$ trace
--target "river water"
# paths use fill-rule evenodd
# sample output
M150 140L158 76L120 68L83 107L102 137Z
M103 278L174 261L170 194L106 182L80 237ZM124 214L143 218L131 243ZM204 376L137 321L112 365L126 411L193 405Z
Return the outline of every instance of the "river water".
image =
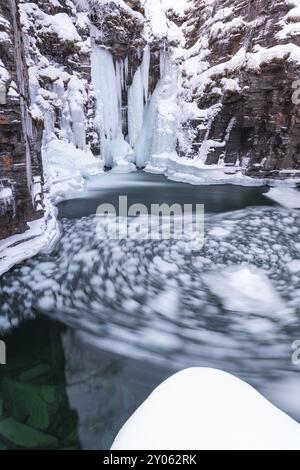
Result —
M278 406L300 421L300 367L292 363L292 342L300 338L300 273L294 261L300 258L300 213L274 205L265 195L266 188L251 188L236 186L193 186L166 180L163 176L140 173L125 175L106 174L92 179L84 196L60 203L59 210L62 232L61 240L50 254L41 254L16 267L1 278L0 290L2 335L7 344L7 365L0 368L3 409L0 413L0 448L32 447L107 449L123 423L158 384L174 372L186 367L201 366L220 368L248 381ZM205 242L203 247L197 245L194 239L180 240L98 240L96 230L99 219L94 215L100 203L110 203L117 206L119 195L127 196L128 204L142 203L148 206L157 203L205 204ZM21 436L33 429L38 433L26 444ZM33 404L38 400L41 405L37 413ZM45 399L45 389L52 399ZM19 422L26 426L19 431Z

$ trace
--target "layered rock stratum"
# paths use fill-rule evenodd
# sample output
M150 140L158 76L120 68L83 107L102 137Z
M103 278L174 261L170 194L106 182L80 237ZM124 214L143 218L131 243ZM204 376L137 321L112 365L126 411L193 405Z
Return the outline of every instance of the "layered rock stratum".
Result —
M176 154L178 161L189 159L204 167L238 168L247 176L272 178L296 175L300 168L299 68L300 64L300 0L183 0L176 2L169 0L40 0L12 0L0 9L0 93L0 196L0 238L24 231L28 221L43 215L43 195L44 179L48 174L48 159L44 157L44 170L40 151L52 143L67 143L81 151L82 167L87 154L87 166L92 164L91 153L105 162L104 147L112 141L114 150L120 138L112 123L105 123L93 77L92 51L105 50L112 62L118 80L122 82L119 100L122 139L128 141L134 153L136 166L157 165L156 157ZM136 102L138 74L142 75L144 102ZM142 116L138 122L134 115L137 108ZM129 150L122 144L125 154Z

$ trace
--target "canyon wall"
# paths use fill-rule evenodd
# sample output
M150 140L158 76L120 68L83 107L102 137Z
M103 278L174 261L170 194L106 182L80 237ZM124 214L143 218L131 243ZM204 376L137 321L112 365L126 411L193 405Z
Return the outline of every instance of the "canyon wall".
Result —
M24 56L24 48L20 26L20 20L15 1L5 3L3 1L0 6L0 239L26 230L28 221L41 217L43 213L43 194L42 185L43 181L41 159L41 129L33 124L29 112L30 101L29 94L29 86L27 68Z
M300 130L299 96L297 92L299 88L300 3L295 0L241 0L236 1L218 0L214 2L203 1L194 1L190 13L190 21L183 26L188 55L183 61L183 87L189 101L195 101L202 112L196 118L186 122L182 126L192 129L190 141L179 149L184 153L194 154L199 144L206 140L210 143L201 149L207 164L219 163L220 157L225 163L232 164L239 162L247 173L252 175L274 176L279 175L279 170L300 170Z
M300 65L300 3L296 0L179 0L37 0L30 2L23 0L12 0L0 9L0 238L26 230L28 222L43 215L43 187L46 192L58 181L67 181L77 170L78 182L87 167L90 173L100 170L101 165L122 167L124 161L134 166L162 170L157 163L172 157L184 165L190 161L200 168L229 168L254 177L283 177L297 174L300 169L300 126L298 73Z
M152 122L157 128L152 135L147 157L176 152L179 156L197 161L202 165L240 168L244 174L256 177L278 177L300 171L299 90L298 74L300 62L299 36L300 32L300 3L295 0L218 0L214 2L207 0L185 0L174 2L167 0L106 1L90 0L91 21L95 28L96 43L110 51L115 63L126 60L128 69L127 79L129 88L142 59L146 43L150 49L149 88L152 95L160 79L165 79L151 106L155 108ZM159 125L165 134L176 134L176 144L174 148L161 142L166 139L159 130ZM122 106L126 113L129 95L122 93ZM145 153L145 146L133 145L137 154L141 148Z

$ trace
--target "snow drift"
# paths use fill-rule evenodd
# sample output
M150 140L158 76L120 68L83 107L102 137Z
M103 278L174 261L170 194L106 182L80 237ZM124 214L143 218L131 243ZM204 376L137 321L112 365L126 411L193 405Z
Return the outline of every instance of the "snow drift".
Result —
M192 450L265 450L277 450L300 449L300 425L273 405L252 387L241 380L225 372L213 369L203 368L193 368L185 370L174 375L159 386L132 416L123 427L116 438L112 446L112 450Z

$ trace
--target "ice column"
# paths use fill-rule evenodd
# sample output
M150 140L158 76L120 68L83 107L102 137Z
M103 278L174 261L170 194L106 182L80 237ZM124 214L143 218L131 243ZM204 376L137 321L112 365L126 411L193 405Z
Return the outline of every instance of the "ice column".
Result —
M128 137L129 143L133 148L141 132L143 126L145 105L148 101L149 85L150 54L149 45L144 50L142 64L137 70L133 78L133 82L128 92Z
M68 91L67 93L70 112L71 121L72 137L72 141L76 148L83 150L87 149L86 148L86 124L85 111L84 106L86 98L86 93L85 89L84 84L80 79L76 77L72 77L68 85Z
M94 45L91 58L92 62L92 79L94 86L97 101L96 118L96 123L99 127L101 146L101 153L107 166L112 166L113 163L108 152L109 144L114 140L122 137L121 107L120 102L121 76L120 71L117 74L111 53L108 50Z
M176 135L180 112L178 108L177 100L178 75L176 66L172 62L172 60L168 52L163 49L160 55L160 63L161 77L151 98L146 108L142 128L134 147L136 155L136 162L137 166L141 167L145 166L153 154L165 154L174 152L176 148Z

